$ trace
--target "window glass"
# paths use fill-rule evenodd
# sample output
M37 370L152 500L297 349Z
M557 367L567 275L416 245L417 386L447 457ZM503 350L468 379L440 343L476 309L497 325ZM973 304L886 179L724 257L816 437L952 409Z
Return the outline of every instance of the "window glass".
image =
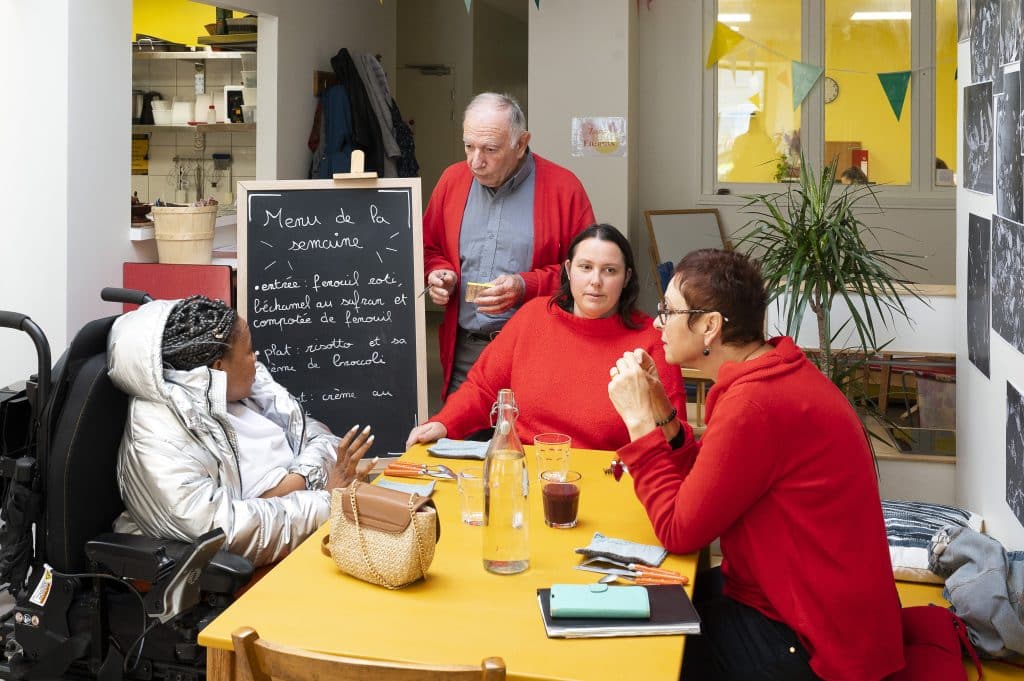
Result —
M717 180L731 182L772 182L790 173L789 169L799 155L800 133L800 108L792 108L791 61L801 59L801 0L720 0L718 4L719 20L747 38L717 64L717 125Z
M957 0L936 0L935 17L935 133L936 169L941 168L943 164L951 171L955 172L956 157L957 59ZM936 174L936 181L940 184L953 181L951 177Z
M911 108L910 85L903 101L902 115L898 121L877 74L909 70L911 66L911 0L825 0L825 77L832 79L823 83L825 94L825 163L838 156L838 173L856 164L871 182L898 185L909 184L911 177Z

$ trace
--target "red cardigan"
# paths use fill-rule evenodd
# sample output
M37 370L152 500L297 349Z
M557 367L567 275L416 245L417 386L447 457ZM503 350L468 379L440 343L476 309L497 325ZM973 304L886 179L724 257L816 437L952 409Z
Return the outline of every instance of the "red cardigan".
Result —
M520 273L525 283L524 302L538 296L547 296L557 289L559 282L559 268L567 257L569 244L574 236L595 222L593 211L583 186L571 171L533 154L535 163L534 230L532 270ZM459 245L463 215L473 178L467 163L461 162L448 166L434 189L423 218L424 276L437 269L450 269L461 279L461 263ZM454 296L449 300L439 332L440 358L444 375L442 397L447 397L453 361L458 319L458 298Z
M633 316L642 328L629 330L617 316L585 320L548 303L549 298L535 298L517 311L494 340L485 349L460 388L452 393L440 412L429 420L444 423L451 438L459 439L489 425L489 413L500 388L512 388L520 411L516 426L523 444L532 445L534 435L544 432L559 432L572 436L572 447L591 449L615 449L629 441L628 432L608 396L609 370L625 351L644 348L655 361L669 399L681 414L685 414L685 393L680 369L666 363L659 333L653 328L650 317L638 312Z
M772 339L775 350L748 362L723 364L707 400L707 428L699 443L690 442L672 452L660 433L652 432L619 450L634 479L635 492L647 510L657 536L668 550L678 553L694 552L721 536L726 595L792 627L809 653L812 670L825 680L878 680L901 668L904 664L899 603L890 562L875 470L862 425L844 396L803 354L788 337Z

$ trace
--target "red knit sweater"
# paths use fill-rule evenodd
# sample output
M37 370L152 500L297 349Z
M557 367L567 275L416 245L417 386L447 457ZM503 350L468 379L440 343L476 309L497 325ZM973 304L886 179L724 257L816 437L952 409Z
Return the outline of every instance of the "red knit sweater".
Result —
M567 258L569 244L576 234L595 222L594 213L583 186L571 171L533 154L535 165L534 171L533 256L531 271L520 273L525 283L524 301L540 296L545 298L557 289L559 282L559 268ZM436 269L450 269L461 278L461 264L459 244L463 215L473 178L467 163L459 162L446 169L434 189L423 218L424 277ZM439 332L440 359L444 376L442 398L447 396L453 361L458 319L458 299L454 296L449 300Z
M488 426L490 411L500 388L512 388L520 413L516 423L518 433L524 444L532 445L534 435L545 432L558 432L571 435L573 448L614 449L629 441L628 432L608 397L609 370L623 353L639 347L647 351L656 362L669 399L681 414L685 414L685 394L680 369L666 363L659 333L654 330L649 317L638 312L633 318L642 325L640 329L628 329L617 315L600 319L583 319L547 303L549 298L538 298L525 304L486 348L461 387L451 394L440 412L430 420L446 425L449 437L458 439Z
M899 607L889 556L877 480L862 426L843 394L808 360L789 338L772 339L775 350L748 362L723 364L707 400L707 428L699 443L688 442L681 450L671 451L660 433L652 432L619 450L660 540L673 553L693 552L721 536L726 595L792 627L811 656L811 668L825 680L869 681L882 678L904 666Z

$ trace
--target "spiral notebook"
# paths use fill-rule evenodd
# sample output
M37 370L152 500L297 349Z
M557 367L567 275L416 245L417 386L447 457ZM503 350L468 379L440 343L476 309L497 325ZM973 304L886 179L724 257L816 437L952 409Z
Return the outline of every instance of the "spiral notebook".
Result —
M700 634L700 618L684 588L674 585L647 585L651 614L649 619L633 619L551 618L549 600L550 588L537 589L538 600L547 636L553 638L627 637L632 636Z

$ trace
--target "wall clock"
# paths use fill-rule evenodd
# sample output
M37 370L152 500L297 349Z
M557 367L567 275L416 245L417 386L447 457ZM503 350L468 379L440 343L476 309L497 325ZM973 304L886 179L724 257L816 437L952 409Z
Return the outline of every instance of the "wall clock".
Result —
M824 100L826 104L833 102L839 96L839 87L837 83L833 78L826 76L823 83L824 91Z

